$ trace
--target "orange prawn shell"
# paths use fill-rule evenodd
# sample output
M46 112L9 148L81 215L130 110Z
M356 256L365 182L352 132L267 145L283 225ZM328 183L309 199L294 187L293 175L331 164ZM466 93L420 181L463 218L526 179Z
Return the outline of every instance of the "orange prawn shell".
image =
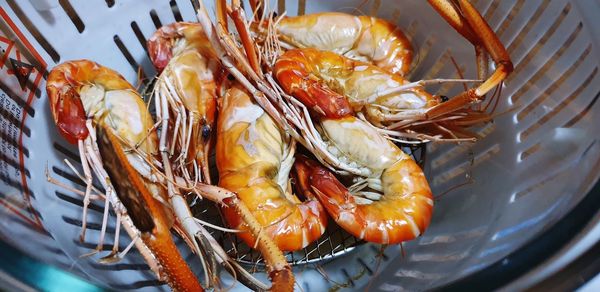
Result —
M160 73L168 64L171 59L174 55L173 51L178 40L183 39L187 42L188 46L194 47L199 52L204 55L212 57L216 57L216 54L210 44L200 24L199 23L183 22L176 22L159 28L147 41L148 54L154 65Z
M156 89L160 92L168 89L175 98L167 105L176 117L180 118L176 103L182 102L186 112L184 116L190 121L191 130L187 131L186 127L174 127L179 131L173 135L179 138L177 143L183 145L177 151L186 154L184 165L189 166L189 171L194 171L191 163L194 159L200 168L204 182L211 183L211 176L208 166L209 154L214 144L214 124L216 116L217 90L224 74L216 54L200 24L187 22L176 22L159 28L148 40L147 44L149 57L159 73ZM183 139L189 135L190 139Z
M266 135L253 141L254 145L248 146L248 140L252 134L246 131L250 127L249 123L239 122L229 128L224 129L228 115L235 111L235 107L247 105L251 100L247 93L237 88L232 88L226 95L225 99L231 100L230 104L225 104L218 119L217 148L217 165L220 176L219 185L237 194L238 198L244 202L257 220L264 228L264 232L272 238L280 249L286 251L292 251L301 249L322 235L326 225L327 219L325 211L320 203L314 198L303 203L296 198L291 201L282 194L283 190L275 181L280 163L279 159L283 154L281 137L277 135ZM229 226L246 231L247 227L233 208L224 207L223 212ZM261 127L270 128L264 132L279 131L267 115L263 112L265 119L259 118L256 122ZM249 231L236 234L248 245L252 247L256 244L255 239ZM261 152L258 158L250 146Z
M91 112L89 118L94 118L94 126L97 131L97 143L103 166L110 176L114 187L119 189L119 200L128 199L127 214L135 224L140 233L140 237L155 257L161 268L160 274L164 276L173 289L180 291L202 291L202 287L179 253L171 237L170 230L172 219L166 209L157 198L165 199L164 189L146 181L130 162L122 140L131 143L136 134L148 136L140 146L141 151L156 149L156 135L143 132L133 133L120 127L128 123L118 123L114 127L105 122L105 114L100 119ZM102 88L105 92L112 91L126 91L125 96L135 98L133 105L147 109L134 87L115 71L88 60L76 60L63 63L53 68L48 77L47 91L53 116L61 134L71 143L85 139L89 135L86 125L87 117L84 108L81 93L84 87L91 85ZM141 128L153 124L148 114L143 116L149 120L138 120ZM140 109L117 107L113 107L112 111L116 109L123 113L131 115L131 111ZM104 96L102 101L94 105L107 103Z
M391 88L409 83L409 81L398 75L392 74L378 67L365 62L357 61L330 51L324 51L311 48L289 50L279 57L274 66L274 74L278 82L287 93L297 98L315 113L328 118L339 118L350 115L355 111L360 111L364 109L368 112L372 109L371 104L367 102L365 98L383 87ZM440 99L428 93L421 87L416 87L405 90L405 93L411 93L418 97L419 103L428 108L438 104ZM395 95L384 95L375 100L375 104L381 104L390 99L394 99Z
M410 71L413 58L413 51L412 46L408 38L398 26L386 20L369 16L358 16L337 12L322 12L299 16L282 18L278 25L278 31L282 40L299 48L307 48L311 47L321 50L329 51L344 55L353 59L371 63L390 73L403 76Z
M50 100L51 111L55 122L61 135L70 143L75 143L79 140L85 139L89 134L85 124L87 119L86 114L79 93L82 86L92 84L98 85L110 90L136 90L128 81L115 71L88 60L75 60L63 63L53 68L48 77L46 88L48 97Z
M298 159L295 165L296 170L304 174L302 184L311 185L314 193L338 225L356 237L371 242L383 244L396 244L413 239L424 232L429 225L431 219L433 207L433 197L426 180L421 169L411 158L407 157L395 163L391 168L391 172L397 171L396 175L409 179L402 180L412 182L404 184L400 188L393 189L394 193L403 195L384 195L381 200L375 203L365 205L357 204L354 198L330 171L316 162L304 157ZM382 180L385 185L390 178L386 178L384 173Z

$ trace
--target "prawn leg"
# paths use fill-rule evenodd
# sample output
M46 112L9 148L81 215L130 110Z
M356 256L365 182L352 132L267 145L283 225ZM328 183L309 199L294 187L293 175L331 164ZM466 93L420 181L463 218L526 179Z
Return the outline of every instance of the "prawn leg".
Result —
M448 23L452 26L475 46L483 46L487 52L496 64L496 69L489 78L477 87L468 90L452 98L448 101L440 104L430 109L426 115L426 119L434 119L462 108L471 104L481 102L486 93L502 83L513 70L513 66L509 55L504 46L490 27L473 5L468 0L458 0L458 7L461 11L457 11L455 6L447 0L438 0L434 1L430 0L430 2Z
M240 5L239 1L234 1L234 6L229 14L232 19L237 30L240 36L241 42L244 48L248 61L254 72L260 76L262 73L260 66L257 52L255 44L252 40L252 36L250 34L248 22L245 18L245 13L243 9Z
M83 141L79 140L78 142L78 146L80 154L80 159L82 164L83 170L85 176L85 180L86 187L85 194L83 200L82 230L80 237L80 241L83 242L85 238L85 235L87 223L87 212L90 201L90 195L92 187L92 180L93 178L90 169L88 165L87 160L83 155L84 151Z

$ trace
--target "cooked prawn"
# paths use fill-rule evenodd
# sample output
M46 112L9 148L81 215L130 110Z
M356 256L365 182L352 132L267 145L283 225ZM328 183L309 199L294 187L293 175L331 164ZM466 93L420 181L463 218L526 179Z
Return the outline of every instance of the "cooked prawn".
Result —
M348 58L332 52L309 48L288 50L276 62L274 68L274 75L284 90L289 94L297 98L312 110L320 113L329 118L341 117L354 111L364 111L371 122L378 125L401 118L407 119L415 118L424 113L427 109L441 103L441 99L426 92L421 85L416 85L397 75L388 73L376 66ZM400 113L390 113L391 109Z
M122 221L123 225L150 266L161 280L166 280L174 290L199 291L203 288L178 251L171 237L170 231L173 217L164 188L156 183L157 177L146 163L157 150L157 135L150 130L154 124L146 106L137 92L123 77L116 72L91 61L81 60L66 62L54 68L48 76L47 90L54 119L62 135L71 143L78 143L83 167L86 174L87 187L84 202L89 201L89 194L91 187L91 173L88 168L90 165L107 191L106 197L113 207ZM104 233L108 211L105 207L103 228ZM116 197L111 191L117 191ZM137 144L136 151L132 151Z
M294 149L289 143L289 138L279 129L273 121L251 98L246 92L237 85L227 91L223 99L218 122L216 161L220 176L219 185L234 192L246 204L263 228L263 233L273 238L278 247L285 251L293 251L305 247L323 234L326 224L326 215L322 206L315 198L308 196L306 201L302 202L291 192L288 176L293 163ZM248 229L237 213L226 207L224 214L231 228ZM237 234L250 246L254 246L256 238L248 232Z
M221 69L210 42L206 40L207 36L199 25L194 23L176 23L160 29L148 43L150 54L158 69L167 64L159 78L155 92L155 102L162 129L160 143L161 154L167 177L171 180L167 185L173 200L185 201L179 191L191 191L220 205L234 213L247 227L247 231L256 239L255 244L265 260L272 284L269 289L279 291L292 290L294 278L289 265L273 240L263 233L260 225L243 201L239 200L235 194L225 189L192 181L187 177L178 177L170 170L167 152L168 138L174 130L178 143L172 136L169 142L172 150L174 145L184 145L183 152L190 143L197 143L201 145L189 146L189 154L194 155L194 147L197 159L202 163L205 182L210 183L206 159L211 147L214 134L213 125L215 110L213 104L215 87L221 88ZM237 279L253 290L265 290L269 288L255 278L231 259L227 255L214 239L208 236L219 261L224 261L224 265L235 270ZM184 121L191 116L188 129L196 133L193 121L196 112L206 114L201 120L203 140L194 140L195 135L186 134ZM182 223L188 234L197 235L200 231L205 237L210 235L194 220L188 220ZM169 122L171 114L176 116L175 127ZM193 103L204 104L195 108ZM185 170L176 174L186 175ZM201 88L203 90L186 90ZM180 123L181 127L176 126Z
M394 244L413 239L423 233L429 224L432 214L433 200L430 188L423 172L413 159L363 121L351 116L340 119L326 119L320 124L321 132L333 153L336 153L340 160L344 160L362 176L355 177L356 184L350 191L335 177L331 171L315 161L304 158L298 158L295 166L298 177L298 183L311 190L338 225L356 237L371 242L383 244Z
M383 19L367 16L358 16L337 12L323 12L292 17L284 17L276 22L276 28L281 40L285 43L297 48L314 48L333 52L357 60L373 64L388 72L403 76L409 72L413 56L411 43L399 27Z
M173 135L170 142L171 156L176 150L179 154L179 172L190 181L200 181L211 182L208 162L208 158L213 142L213 135L216 112L217 85L216 80L220 75L220 65L199 23L177 22L160 28L149 38L147 46L151 60L157 69L161 73L158 78L155 92L158 98L167 98L169 108L162 111L170 110L175 116L175 122L170 124L169 132ZM203 179L194 178L195 168L201 168Z

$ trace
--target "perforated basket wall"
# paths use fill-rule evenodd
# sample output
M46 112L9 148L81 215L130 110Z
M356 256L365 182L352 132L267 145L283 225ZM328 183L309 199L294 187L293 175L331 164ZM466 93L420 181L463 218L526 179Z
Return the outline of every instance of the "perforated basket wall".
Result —
M430 144L427 149L425 171L436 196L436 204L431 226L422 237L401 246L392 246L382 251L378 245L366 244L344 251L344 255L295 266L300 291L319 291L328 288L395 290L429 289L442 286L482 270L527 244L558 221L585 197L600 175L599 106L596 102L600 93L599 56L600 24L597 17L598 1L537 0L525 1L478 0L473 1L506 46L516 69L505 83L494 122L476 130L483 138L475 144ZM2 0L0 45L5 53L1 56L0 129L1 157L0 166L0 237L29 255L73 272L98 285L115 289L169 289L162 283L158 282L137 253L132 251L121 263L104 265L97 262L99 256L80 258L96 245L103 206L97 201L90 206L89 231L84 243L79 242L82 200L80 196L46 182L46 167L51 176L70 186L81 188L81 183L62 162L67 158L78 167L76 150L59 137L53 124L44 88L47 71L60 62L71 59L88 58L117 70L132 82L136 81L138 67L146 78L156 75L146 54L145 41L160 25L182 20L195 21L195 14L190 0L32 1L51 5L34 7L30 1ZM450 57L454 58L467 77L475 77L474 51L471 45L450 28L423 0L395 1L351 1L279 0L272 4L291 15L323 11L335 11L375 15L393 21L405 29L418 53L418 61L410 76L411 80L459 77ZM450 96L462 90L461 84L430 87L431 92ZM182 253L196 272L200 272L200 264L178 238ZM109 250L113 242L114 220L112 216L105 249ZM124 233L120 240L123 249L130 241ZM334 247L317 246L317 253Z

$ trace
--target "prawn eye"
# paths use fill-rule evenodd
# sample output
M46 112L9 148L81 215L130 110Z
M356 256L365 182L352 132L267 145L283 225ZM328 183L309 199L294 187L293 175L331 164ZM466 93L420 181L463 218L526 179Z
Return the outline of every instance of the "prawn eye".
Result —
M441 97L442 102L445 102L449 100L449 97L444 95L440 95L440 99Z
M202 138L206 140L210 136L211 132L211 129L209 125L204 125L202 129Z

